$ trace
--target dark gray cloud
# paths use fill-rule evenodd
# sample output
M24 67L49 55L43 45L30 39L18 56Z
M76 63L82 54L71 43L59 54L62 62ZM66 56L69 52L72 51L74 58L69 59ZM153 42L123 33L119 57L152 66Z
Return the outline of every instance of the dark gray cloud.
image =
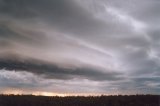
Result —
M66 32L66 31L75 34L79 34L82 36L86 36L89 34L87 33L95 35L95 34L99 34L104 30L106 26L103 22L92 17L92 14L88 12L75 3L71 0L67 1L63 0L54 0L56 1L50 0L45 0L47 1L39 0L33 0L35 1L30 0L26 1L25 0L9 1L11 0L6 1L4 0L3 3L2 7L1 5L2 14L8 18L13 18L18 21L22 21L26 22L34 20L38 20L43 21L51 25L52 27L53 25L55 29L60 30Z
M160 18L159 13L160 2L157 0L127 0L129 1L121 0L65 0L0 0L0 90L6 92L5 89L12 89L10 88L21 89L25 92L36 91L45 91L61 93L69 92L70 93L112 93L126 93L130 92L135 93L139 92L142 93L159 93L160 83L159 85L160 54L159 31L160 27L158 23Z
M105 80L109 81L114 80L120 80L124 79L121 75L121 73L115 72L101 72L101 70L90 68L92 67L77 68L73 69L69 69L61 67L58 67L58 66L51 63L44 62L40 60L36 60L27 58L27 59L20 58L17 56L12 55L11 59L6 59L10 56L3 58L5 57L1 58L0 63L1 64L0 69L4 69L12 71L14 70L19 71L24 71L24 70L35 74L44 75L45 78L58 79L73 79L75 77L81 77L86 79L95 80L105 81Z

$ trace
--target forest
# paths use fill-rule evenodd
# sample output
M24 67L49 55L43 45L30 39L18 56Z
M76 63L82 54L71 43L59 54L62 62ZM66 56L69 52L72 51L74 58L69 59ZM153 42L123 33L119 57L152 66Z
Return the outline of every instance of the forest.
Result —
M112 96L114 95L107 96L103 95L99 96L86 96L88 97L82 96L69 96L63 97L55 96L51 97L43 96L25 95L0 95L0 106L160 106L159 101L160 103L160 96L156 95L120 95Z

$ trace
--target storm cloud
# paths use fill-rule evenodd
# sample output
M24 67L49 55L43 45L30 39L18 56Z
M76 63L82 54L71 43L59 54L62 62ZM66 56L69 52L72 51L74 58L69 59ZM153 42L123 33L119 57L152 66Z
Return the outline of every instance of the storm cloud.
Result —
M144 93L159 93L160 87L159 78L160 72L159 73L160 65L160 45L159 41L160 27L159 25L160 19L159 11L160 7L160 1L156 0L140 0L142 1L134 0L85 0L13 0L0 0L0 87L1 93L9 91L13 89L21 90L24 93L33 93L33 91L59 93L89 93L96 94L100 93L109 94L121 93L121 94Z

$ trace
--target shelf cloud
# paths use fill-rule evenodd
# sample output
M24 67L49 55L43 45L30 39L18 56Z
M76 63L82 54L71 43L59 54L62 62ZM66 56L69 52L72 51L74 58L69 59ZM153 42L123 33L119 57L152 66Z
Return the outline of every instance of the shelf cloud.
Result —
M6 92L5 90L19 89L26 93L37 91L39 92L68 93L108 94L113 94L118 93L122 94L145 93L158 94L160 90L160 79L159 75L160 63L160 45L159 41L160 27L159 25L160 19L159 11L160 7L160 1L156 0L140 0L142 1L134 0L126 1L122 0L55 0L0 0L0 87L1 93Z

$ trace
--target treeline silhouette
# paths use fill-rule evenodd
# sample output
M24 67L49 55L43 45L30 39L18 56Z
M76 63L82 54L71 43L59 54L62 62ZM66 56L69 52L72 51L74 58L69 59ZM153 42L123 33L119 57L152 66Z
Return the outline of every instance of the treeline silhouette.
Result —
M86 97L82 96L76 96L60 97L56 96L50 97L42 96L24 95L0 95L0 106L160 106L159 102L160 97L157 95L129 95L131 96L126 95L122 96L123 95L113 96L90 96Z

